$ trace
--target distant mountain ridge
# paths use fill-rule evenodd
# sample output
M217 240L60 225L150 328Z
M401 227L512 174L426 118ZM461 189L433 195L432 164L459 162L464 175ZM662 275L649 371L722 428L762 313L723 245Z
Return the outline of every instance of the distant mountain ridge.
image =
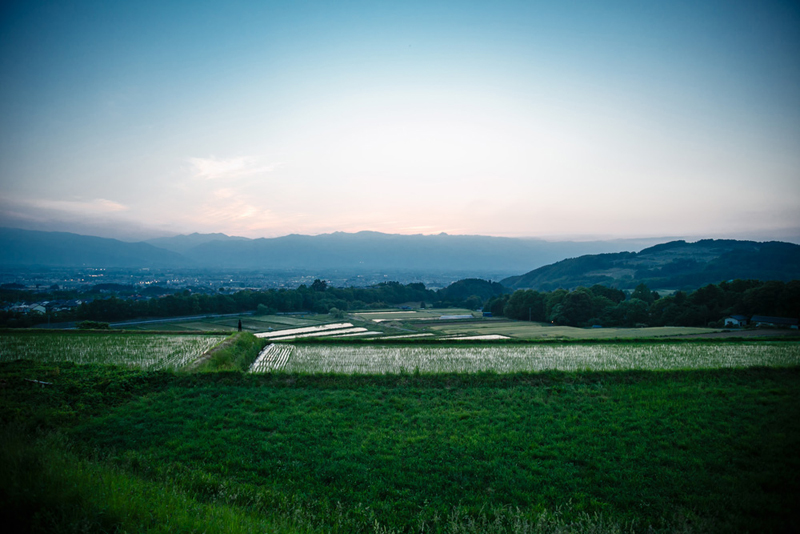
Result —
M170 237L163 237L150 239L143 241L154 246L182 254L197 246L207 243L217 241L249 241L249 238L233 236L229 236L223 233L201 234L196 232L188 235L183 234Z
M786 281L800 278L800 245L780 242L764 242L708 239L691 243L681 240L660 244L636 252L624 252L581 256L564 260L535 269L523 275L504 278L500 283L511 289L533 289L547 291L559 288L571 289L577 287L598 284L625 289L632 288L641 283L645 283L652 289L694 289L708 284L736 278Z
M130 243L113 239L82 235L64 232L47 232L6 228L0 228L0 265L22 266L81 267L161 267L186 266L189 262L181 255L143 242Z
M110 239L59 232L47 232L0 228L0 264L26 266L158 267L213 268L259 270L297 270L321 272L335 270L354 272L400 271L437 273L456 272L471 277L494 273L499 277L521 272L569 257L596 252L613 252L653 244L657 239L583 242L551 242L535 239L455 235L405 235L370 232L347 233L341 232L312 236L300 235L255 239L228 236L224 234L194 234L152 239L147 242L131 243Z
M632 244L626 241L572 242L551 242L534 239L442 234L434 235L405 235L363 231L355 233L338 232L313 236L293 234L281 237L246 240L220 239L209 240L185 251L184 255L198 265L219 268L330 270L396 270L438 272L483 272L490 271L512 273L553 262L575 254L624 250Z
M403 235L374 232L336 233L313 236L291 235L275 238L250 239L219 234L190 234L135 243L63 232L46 232L0 228L0 266L110 267L129 268L147 267L208 269L293 270L312 272L392 272L457 273L464 278L482 277L489 272L498 278L517 272L528 272L523 275L504 278L501 283L510 289L529 288L544 290L601 284L627 289L645 281L651 288L692 288L733 278L747 278L781 280L800 279L800 244L727 240L675 241L654 245L637 252L626 252L642 241L556 242L531 239L454 235Z

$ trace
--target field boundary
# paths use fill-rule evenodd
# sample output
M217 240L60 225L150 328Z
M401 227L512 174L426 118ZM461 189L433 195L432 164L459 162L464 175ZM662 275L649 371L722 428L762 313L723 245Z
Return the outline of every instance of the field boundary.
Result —
M226 338L206 351L191 363L184 367L186 371L191 372L195 371L205 363L209 361L217 352L232 345L241 334L240 332L235 334L231 335Z
M136 335L164 335L169 336L178 335L215 336L224 335L224 332L214 331L180 330L169 331L161 330L138 330L116 329L95 329L81 330L77 329L33 328L0 328L0 335L7 334L23 335L27 334L44 335L98 335L113 334Z
M289 343L293 345L310 344L335 345L438 345L458 346L475 345L564 345L619 344L692 344L759 343L768 342L791 343L800 343L800 335L796 336L769 336L723 337L716 338L702 337L664 337L582 339L570 338L520 339L514 338L485 340L465 339L461 343L458 338L413 338L379 337L366 339L329 337L325 338L299 338L291 340L274 340L273 343Z
M450 390L461 387L472 387L477 385L502 388L522 386L577 386L583 384L618 384L644 382L662 382L687 377L699 377L703 379L717 379L723 377L736 377L752 379L773 375L794 376L800 377L800 364L778 368L761 366L743 367L652 370L648 369L584 370L563 370L519 371L508 373L498 373L490 371L429 373L404 370L392 373L373 374L309 373L283 370L269 373L242 373L239 384L258 387L330 389L359 389L370 386L395 388L399 387L445 389ZM212 375L194 374L201 382L191 380L191 384L214 384L219 380Z

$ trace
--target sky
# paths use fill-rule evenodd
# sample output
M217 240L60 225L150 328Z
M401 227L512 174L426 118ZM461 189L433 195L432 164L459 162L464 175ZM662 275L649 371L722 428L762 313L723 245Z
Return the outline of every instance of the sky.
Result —
M597 1L524 2L416 1L142 2L5 2L0 10L0 226L68 231L130 240L194 232L260 237L367 230L405 234L465 234L576 239L670 236L800 240L800 3L753 1Z

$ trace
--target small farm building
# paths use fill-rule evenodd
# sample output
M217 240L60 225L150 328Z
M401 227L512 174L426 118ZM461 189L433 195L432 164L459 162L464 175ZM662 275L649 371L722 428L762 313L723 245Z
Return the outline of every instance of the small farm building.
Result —
M748 322L747 317L742 315L733 315L724 319L724 324L726 327L731 326L737 327L746 326Z

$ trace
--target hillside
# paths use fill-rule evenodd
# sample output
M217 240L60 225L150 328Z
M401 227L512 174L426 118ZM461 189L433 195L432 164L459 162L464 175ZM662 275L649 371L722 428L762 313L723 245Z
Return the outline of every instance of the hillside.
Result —
M697 242L675 241L650 247L638 252L626 252L580 256L535 269L523 275L506 278L500 282L510 289L532 289L548 291L559 288L572 288L597 284L621 288L632 288L641 283L645 283L652 289L694 289L709 284L731 279L790 280L800 278L800 245L780 242L763 242L728 240L702 240Z
M0 228L0 265L19 266L74 267L78 266L99 267L165 267L186 266L191 263L179 254L143 242L130 243L108 238L95 237L63 232L45 232L6 228Z

